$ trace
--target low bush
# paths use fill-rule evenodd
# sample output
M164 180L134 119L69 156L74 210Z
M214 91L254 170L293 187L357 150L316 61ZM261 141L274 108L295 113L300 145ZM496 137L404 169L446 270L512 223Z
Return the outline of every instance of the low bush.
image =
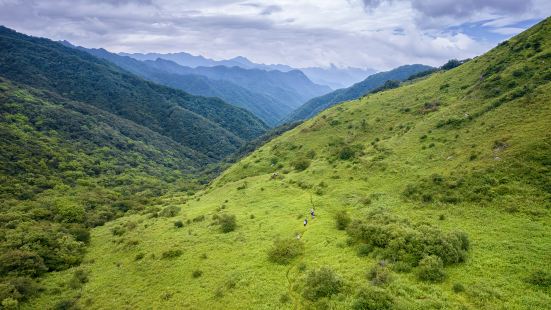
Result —
M203 275L203 271L199 270L194 270L192 273L192 277L194 278L198 278L202 276Z
M291 238L286 239L275 239L273 246L269 249L268 254L269 260L275 263L280 264L288 264L291 260L300 255L304 253L304 246L303 242L297 239Z
M434 282L440 282L444 280L446 276L442 259L440 257L433 255L428 255L422 259L419 263L417 275L420 280Z
M193 222L201 222L205 220L205 216L203 215L199 215L192 219Z
M84 270L80 269L77 269L73 274L73 276L69 282L69 287L73 289L77 289L81 287L82 287L83 284L87 283L89 279L88 276L88 272Z
M343 281L336 274L333 270L328 267L323 267L319 269L312 270L307 274L304 287L303 296L307 299L311 301L315 301L321 298L331 296L340 292L343 286Z
M351 220L351 219L347 212L343 210L339 210L336 214L335 216L336 226L338 230L345 230L348 225L350 224Z
M296 158L291 164L296 171L301 171L305 170L309 167L311 162L309 159L305 158Z
M361 289L357 292L355 300L352 305L352 309L359 310L377 310L394 309L394 299L386 290L371 286L369 287L365 287Z
M459 283L454 283L452 287L453 292L457 293L464 292L465 290L465 288L463 284Z
M532 284L537 286L544 287L550 287L551 285L551 271L540 270L536 270L528 277L527 281Z
M464 232L456 231L445 233L436 228L426 224L415 225L405 220L401 220L379 209L368 214L365 221L359 220L354 221L348 226L347 231L352 243L358 243L365 253L372 252L381 259L387 259L394 262L401 261L416 266L423 257L430 255L434 255L439 257L445 265L463 262L466 257L469 246L469 238Z
M367 274L367 278L373 285L380 286L385 285L391 282L392 281L392 277L391 272L388 267L385 261L381 261L374 266L369 270Z
M179 249L169 249L171 250L164 251L162 254L161 258L164 259L170 259L178 257L182 255L183 253L183 251Z
M237 226L236 221L236 215L222 214L218 219L218 223L220 227L221 232L226 233L231 232L235 230Z
M159 212L159 216L166 217L173 217L179 214L181 209L180 207L176 206L169 206L163 209Z
M180 220L178 220L174 222L174 226L177 228L181 228L184 227L184 223Z

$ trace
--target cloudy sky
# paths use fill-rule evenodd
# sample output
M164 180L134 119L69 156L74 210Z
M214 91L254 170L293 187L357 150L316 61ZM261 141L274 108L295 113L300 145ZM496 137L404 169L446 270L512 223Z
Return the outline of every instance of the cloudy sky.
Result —
M529 27L551 14L551 1L545 0L239 0L0 0L0 24L28 34L59 40L66 39L73 43L87 47L102 47L115 52L173 52L184 51L216 59L244 56L256 62L289 64L296 67L337 65L370 68L381 70L409 63L439 65L451 58L466 58L481 54L503 40Z

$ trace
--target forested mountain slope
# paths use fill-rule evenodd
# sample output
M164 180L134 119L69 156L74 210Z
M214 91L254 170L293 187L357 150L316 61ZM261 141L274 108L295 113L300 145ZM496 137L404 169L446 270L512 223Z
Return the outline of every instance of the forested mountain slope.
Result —
M234 151L246 141L257 137L266 130L266 126L249 112L226 103L219 99L195 96L173 89L148 82L113 65L83 52L46 39L30 37L3 27L0 30L0 45L2 49L0 56L0 75L15 82L55 92L64 97L93 105L108 112L113 113L148 128L215 159L220 159Z
M386 72L381 72L371 75L364 80L350 87L336 90L325 95L311 99L294 111L291 115L287 117L286 121L296 121L310 118L322 111L340 102L357 99L375 89L384 85L385 82L391 80L403 81L412 75L421 72L432 69L432 67L424 65L415 64L413 65L405 65Z
M549 268L551 253L550 177L551 131L551 20L547 19L527 31L463 65L396 88L335 106L271 141L226 171L205 190L193 196L172 195L140 214L126 217L94 230L85 263L78 269L52 274L44 283L47 294L24 305L29 308L43 308L53 305L75 305L88 308L286 309L293 308L355 309L548 309L551 304L551 276ZM314 207L315 219L307 213Z
M192 94L211 97L218 97L231 104L246 109L264 121L268 125L273 126L292 112L293 108L283 101L262 92L262 89L256 89L261 92L255 92L234 83L230 80L224 79L213 79L197 73L168 60L146 61L140 61L130 57L117 55L109 52L103 49L89 49L78 47L80 49L100 58L105 59L133 73L151 81L174 88L183 90Z

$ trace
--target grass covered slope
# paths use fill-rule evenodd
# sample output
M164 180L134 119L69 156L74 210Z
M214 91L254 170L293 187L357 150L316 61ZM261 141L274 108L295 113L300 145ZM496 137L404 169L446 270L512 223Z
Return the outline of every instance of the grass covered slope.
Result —
M204 191L190 197L185 195L167 196L162 204L149 208L144 214L129 216L94 230L89 251L81 268L51 275L42 282L47 293L25 305L30 308L75 304L87 308L287 309L291 308L380 309L548 309L551 304L551 195L550 191L551 137L551 20L546 20L485 54L451 70L390 90L333 107L273 140L230 168ZM302 222L313 205L318 215L305 226Z

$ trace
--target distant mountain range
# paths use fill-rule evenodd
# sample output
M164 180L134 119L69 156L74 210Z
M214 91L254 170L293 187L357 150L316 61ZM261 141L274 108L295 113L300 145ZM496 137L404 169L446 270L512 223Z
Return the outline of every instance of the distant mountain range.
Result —
M148 80L161 84L186 91L192 94L213 97L219 97L227 102L250 111L270 126L274 126L309 99L332 91L329 87L312 83L300 70L293 70L284 72L279 70L247 69L235 66L231 67L219 65L212 67L185 67L173 61L159 58L141 61L131 57L111 53L103 49L88 49L81 47L76 47L93 55L107 60L123 68ZM195 64L209 63L206 59L196 56ZM73 47L69 42L64 41L63 44Z
M393 80L402 81L417 73L433 69L433 67L417 64L405 65L386 72L382 72L371 75L364 80L350 87L337 90L319 97L311 99L291 114L285 121L290 122L311 118L322 111L338 103L360 98L362 96L384 85L386 81Z
M313 82L322 85L326 85L334 89L344 88L362 80L377 71L370 69L363 69L350 67L346 68L339 68L333 65L327 68L317 67L295 68L287 65L277 64L261 64L255 63L244 57L240 56L226 60L214 60L201 56L197 56L184 52L177 53L148 53L144 54L138 53L120 53L121 56L128 56L142 61L149 60L163 59L172 61L180 65L193 68L198 67L213 67L217 66L236 67L247 69L276 70L286 72L299 69Z

